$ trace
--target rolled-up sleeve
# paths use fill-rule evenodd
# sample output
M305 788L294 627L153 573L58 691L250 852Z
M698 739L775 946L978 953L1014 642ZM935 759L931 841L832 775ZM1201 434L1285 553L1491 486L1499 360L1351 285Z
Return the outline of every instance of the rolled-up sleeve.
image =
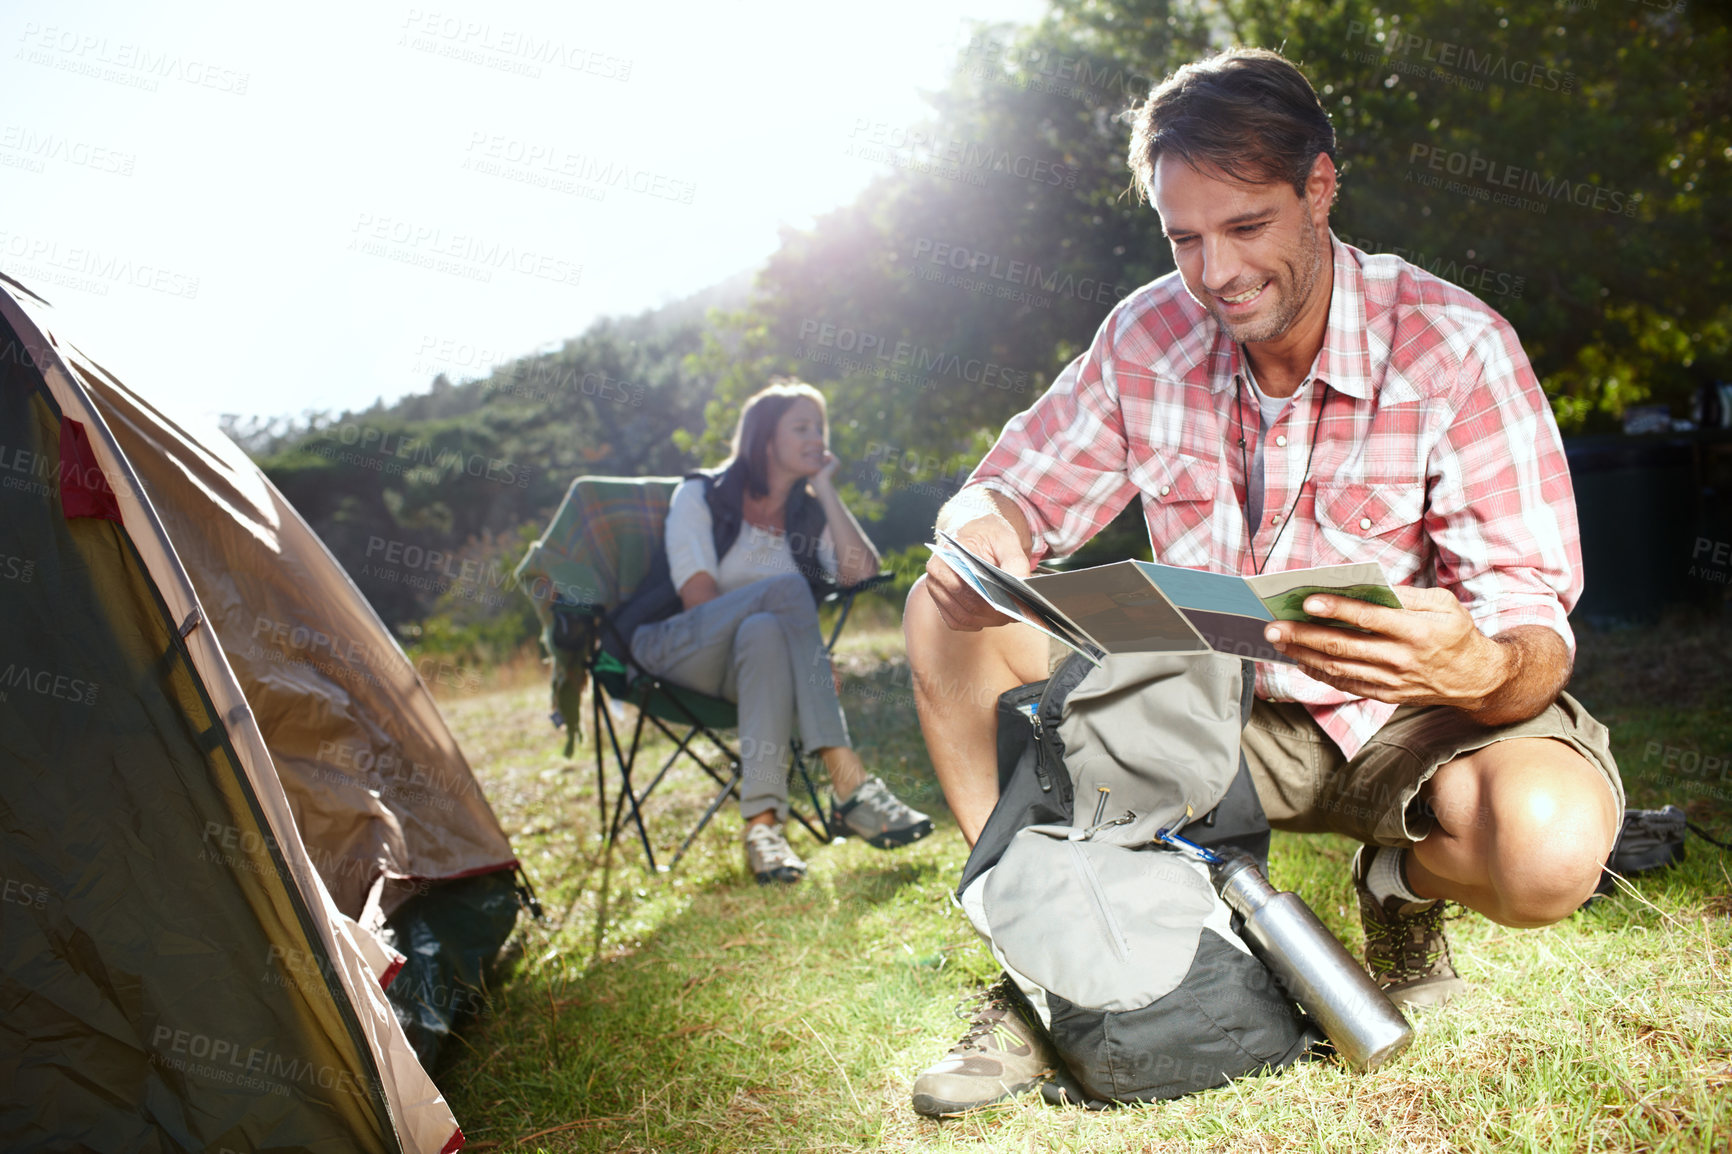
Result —
M715 578L719 567L715 551L712 519L705 499L703 481L687 480L676 489L671 499L664 529L664 544L668 559L671 580L676 591L682 589L688 580L699 573L707 573Z
M1574 652L1574 638L1567 616L1583 590L1578 518L1567 461L1550 406L1513 331L1501 318L1476 335L1462 364L1452 417L1428 463L1427 530L1436 549L1438 584L1455 592L1484 633L1493 636L1520 625L1544 625L1556 631Z
M1127 474L1126 439L1114 376L1111 335L1121 312L1117 310L1107 318L1089 350L1069 364L1033 406L1013 418L967 482L1005 495L1020 508L1033 534L1033 559L1069 555L1111 522L1137 492Z

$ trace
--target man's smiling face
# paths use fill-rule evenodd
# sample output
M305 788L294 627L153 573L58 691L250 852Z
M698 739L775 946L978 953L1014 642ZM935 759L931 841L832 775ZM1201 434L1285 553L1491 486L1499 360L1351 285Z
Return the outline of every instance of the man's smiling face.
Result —
M1270 342L1280 339L1303 313L1327 310L1327 301L1316 300L1330 254L1325 242L1328 207L1334 191L1333 163L1321 156L1302 199L1286 182L1250 185L1194 169L1178 156L1164 153L1156 161L1152 197L1188 293L1213 314L1233 340L1243 343Z

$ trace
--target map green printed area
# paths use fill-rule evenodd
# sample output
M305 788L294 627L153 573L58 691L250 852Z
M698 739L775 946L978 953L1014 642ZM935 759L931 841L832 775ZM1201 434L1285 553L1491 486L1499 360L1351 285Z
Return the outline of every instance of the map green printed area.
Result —
M1276 619L1330 625L1349 628L1356 628L1339 620L1311 615L1302 609L1304 600L1315 593L1359 600L1393 609L1403 608L1400 601L1387 587L1375 584L1356 584L1340 587L1302 586L1263 598L1263 603Z

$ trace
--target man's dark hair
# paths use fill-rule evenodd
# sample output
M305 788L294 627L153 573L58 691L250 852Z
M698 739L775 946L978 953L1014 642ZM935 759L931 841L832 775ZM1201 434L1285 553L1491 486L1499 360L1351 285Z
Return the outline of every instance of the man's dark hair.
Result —
M1265 49L1233 48L1207 59L1186 64L1167 77L1131 115L1134 125L1128 160L1142 199L1152 200L1155 164L1162 153L1171 153L1199 172L1216 173L1243 184L1289 183L1301 199L1317 155L1335 156L1335 132L1311 85L1297 67L1277 53Z
M806 382L776 377L771 383L748 398L743 407L735 430L728 464L741 462L746 470L746 491L760 498L768 493L768 446L784 413L799 399L810 399L817 405L821 421L827 423L827 406L823 394Z

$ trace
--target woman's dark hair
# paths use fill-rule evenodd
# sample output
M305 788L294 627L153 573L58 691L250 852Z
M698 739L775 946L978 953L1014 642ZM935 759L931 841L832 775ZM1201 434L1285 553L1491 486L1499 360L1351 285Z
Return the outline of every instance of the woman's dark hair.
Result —
M1172 153L1198 172L1215 172L1242 184L1290 183L1301 200L1318 154L1336 155L1334 130L1311 85L1297 67L1277 53L1265 49L1235 48L1179 68L1154 89L1148 100L1130 114L1134 124L1128 159L1141 198L1152 201L1156 161L1164 153Z
M749 495L762 497L768 493L767 449L782 415L800 398L810 399L817 405L821 420L827 427L827 407L823 395L808 383L789 379L773 379L771 383L747 399L741 411L734 434L728 466L742 465L746 471L745 487Z

